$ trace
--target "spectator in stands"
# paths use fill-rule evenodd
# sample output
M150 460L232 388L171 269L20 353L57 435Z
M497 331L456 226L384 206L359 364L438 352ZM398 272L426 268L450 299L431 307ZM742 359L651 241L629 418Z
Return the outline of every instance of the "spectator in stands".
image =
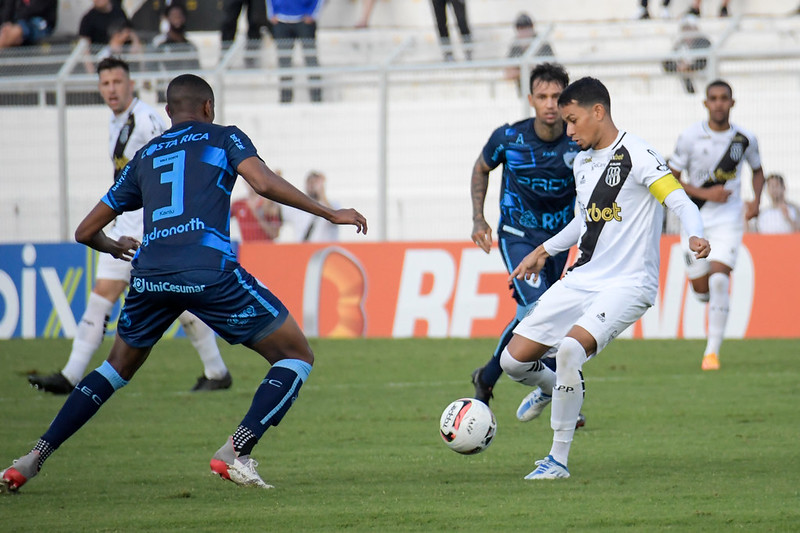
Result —
M140 39L128 20L117 19L112 21L108 28L109 40L107 45L101 49L97 56L98 62L107 57L116 56L128 56L143 53L143 47ZM142 66L131 60L128 60L131 71L142 70Z
M374 8L376 0L365 0L363 10L361 16L355 26L355 28L362 29L367 28L371 14Z
M158 35L154 38L152 43L158 51L164 53L165 57L160 63L162 70L183 72L200 69L197 47L186 37L187 10L183 4L174 1L164 9L164 16L169 28L166 32ZM173 53L184 55L182 59L169 59L168 56Z
M270 20L273 26L273 35L277 43L279 67L284 68L290 68L292 63L292 56L295 40L299 40L303 49L304 60L307 67L314 67L318 66L316 51L316 21L324 0L267 0L267 7ZM280 102L287 103L293 101L292 76L281 76L281 85ZM310 88L310 98L312 102L322 102L321 78L317 75L309 76Z
M280 207L273 201L257 194L253 189L248 187L248 193L247 197L233 202L231 206L231 215L236 218L240 231L242 241L274 241L278 236L282 222Z
M530 46L537 37L533 20L527 13L520 13L515 20L515 36L508 54L509 59L523 56L528 50ZM505 69L505 79L510 80L514 80L521 94L520 79L520 67L509 67ZM552 48L548 42L542 41L539 44L534 56L540 57L547 56L551 57L555 55Z
M692 4L688 11L688 13L696 16L700 16L701 0L693 0ZM729 0L722 0L720 5L719 17L728 17L729 13L728 8Z
M0 15L0 49L25 45L34 45L51 35L55 27L57 19L58 4L57 0L3 0Z
M306 216L305 212L291 207L281 206L282 220L292 226L294 233L294 240L298 242L333 242L339 240L338 227L325 220L312 216ZM325 206L335 209L338 204L329 200L325 190L325 175L318 171L310 171L306 178L305 191L308 196Z
M711 41L707 36L700 32L697 15L687 14L682 19L680 25L680 33L672 49L677 58L663 61L663 68L667 72L680 74L686 92L693 94L695 90L692 77L706 68L707 58L703 56L698 57L690 52L694 50L711 48Z
M242 9L246 4L248 25L246 50L249 52L245 58L245 67L254 68L258 65L255 55L261 47L262 28L266 29L267 33L273 34L272 24L267 16L266 0L224 0L222 9L221 37L223 50L227 49L235 38L238 25L238 20Z
M454 61L451 42L447 25L447 12L446 7L449 2L453 9L465 49L465 55L468 60L472 57L472 44L471 32L467 16L465 0L431 0L438 32L444 53L444 57L445 61Z
M650 16L648 8L648 0L640 0L640 6L637 12L636 18L641 20L650 19ZM670 19L669 5L671 0L662 0L662 9L660 14L662 19Z
M110 0L93 0L93 7L82 17L79 28L79 37L87 41L93 45L104 45L109 43L111 34L110 31L114 22L123 21L130 28L131 26L128 17L121 7ZM118 24L115 28L119 28Z
M759 233L770 234L782 234L800 231L800 207L787 201L785 197L785 184L783 176L779 174L771 174L766 179L766 189L772 205L768 208L760 210L755 222L755 228Z
M267 15L266 5L265 0L224 0L222 10L221 39L224 44L234 40L237 32L238 21L242 8L247 6L247 15L248 27L247 36L250 41L261 41L261 28L266 28L267 32L272 33L272 27Z

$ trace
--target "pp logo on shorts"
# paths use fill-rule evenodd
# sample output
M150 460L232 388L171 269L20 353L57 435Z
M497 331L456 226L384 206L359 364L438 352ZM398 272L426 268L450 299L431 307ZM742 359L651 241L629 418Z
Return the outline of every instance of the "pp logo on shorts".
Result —
M133 278L131 286L138 292L140 293L144 292L145 288L145 280L141 278Z

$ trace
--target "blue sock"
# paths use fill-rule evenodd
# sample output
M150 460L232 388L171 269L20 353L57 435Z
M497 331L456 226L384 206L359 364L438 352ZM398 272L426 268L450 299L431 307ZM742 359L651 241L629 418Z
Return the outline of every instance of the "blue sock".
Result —
M519 324L519 320L515 317L506 327L491 358L484 367L481 373L481 380L488 386L493 387L503 373L500 363L500 356L507 345L513 336L513 329Z
M250 430L257 441L270 426L277 426L298 396L299 390L311 371L311 365L298 359L284 359L274 364L256 391L249 410L240 425ZM248 453L255 443L250 441L245 448Z
M107 361L86 376L73 390L46 432L40 439L56 449L83 426L99 409L102 404L109 399L115 391L128 383L122 378Z

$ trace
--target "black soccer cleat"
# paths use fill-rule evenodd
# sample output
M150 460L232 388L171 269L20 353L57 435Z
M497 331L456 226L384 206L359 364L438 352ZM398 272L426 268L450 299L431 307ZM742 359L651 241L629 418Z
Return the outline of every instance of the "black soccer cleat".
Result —
M484 367L479 367L475 369L471 375L471 380L475 388L474 397L479 400L488 405L491 398L493 398L493 387L486 384L481 377L481 373Z
M75 387L60 371L50 375L42 375L35 373L29 374L27 378L31 386L38 390L42 390L53 394L62 395L70 394Z
M198 378L197 382L191 390L192 392L201 391L208 391L229 389L232 384L232 376L228 371L223 378L217 379L210 379L203 375Z

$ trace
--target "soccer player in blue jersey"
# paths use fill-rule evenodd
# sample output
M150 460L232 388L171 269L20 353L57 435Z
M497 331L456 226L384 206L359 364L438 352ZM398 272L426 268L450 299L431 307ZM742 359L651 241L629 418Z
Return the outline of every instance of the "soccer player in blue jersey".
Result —
M543 242L557 233L571 221L574 215L575 189L572 166L579 147L568 136L557 105L560 94L569 83L569 76L562 65L555 63L541 63L531 71L529 102L535 111L535 117L497 128L491 135L474 165L471 182L473 214L472 240L488 254L492 244L492 231L483 214L490 171L502 164L503 168L500 196L500 218L498 226L499 249L508 271L513 271L522 259ZM566 264L568 252L564 252L549 258L537 280L514 280L512 289L518 310L503 332L495 351L487 363L473 372L472 377L476 398L488 404L495 384L501 375L500 356L513 335L514 328L547 288L560 278ZM518 420L528 421L538 416L550 400L550 395L537 388L524 399L517 412ZM545 359L548 365L553 365L553 359ZM577 424L584 425L582 415Z
M259 281L241 267L231 249L229 233L230 195L238 173L260 195L323 217L333 223L355 225L359 233L367 233L367 220L355 209L329 209L304 194L268 168L247 136L236 127L214 125L214 92L203 79L187 73L172 80L167 89L167 111L173 127L141 148L126 166L111 189L77 227L76 240L102 252L133 261L131 288L120 316L116 339L107 360L78 384L34 449L0 473L0 491L15 491L38 473L45 459L88 421L115 391L127 384L148 356L152 348L176 317L188 308L230 343L241 343L259 353L271 365L240 425L211 459L211 471L237 484L271 488L258 474L250 452L269 426L277 425L291 407L311 369L314 356L303 333L282 303ZM127 235L113 241L102 230L119 213L144 207L144 235L141 243Z

